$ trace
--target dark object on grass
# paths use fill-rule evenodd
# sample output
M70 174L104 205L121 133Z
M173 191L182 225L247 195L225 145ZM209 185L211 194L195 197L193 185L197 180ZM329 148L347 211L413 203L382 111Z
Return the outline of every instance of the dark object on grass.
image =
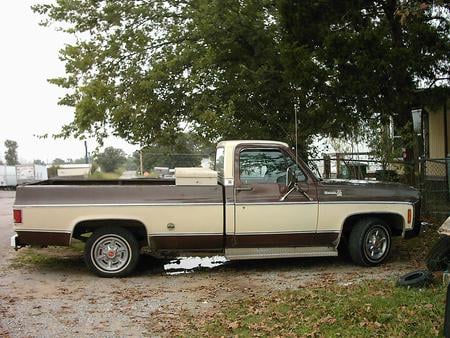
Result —
M444 335L446 338L450 338L450 283L447 287L446 302L445 308L444 327Z
M429 271L442 271L446 270L450 262L450 236L443 236L435 243L429 252L426 261L426 265Z
M430 271L426 270L418 270L406 274L400 277L397 282L397 286L406 287L423 287L427 286L433 282L433 275Z

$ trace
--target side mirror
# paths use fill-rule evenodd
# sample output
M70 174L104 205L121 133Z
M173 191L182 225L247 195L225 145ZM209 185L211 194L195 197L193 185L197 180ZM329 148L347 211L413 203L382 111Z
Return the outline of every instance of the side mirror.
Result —
M296 182L297 184L296 178L291 168L287 168L286 173L286 186L290 189L295 186Z

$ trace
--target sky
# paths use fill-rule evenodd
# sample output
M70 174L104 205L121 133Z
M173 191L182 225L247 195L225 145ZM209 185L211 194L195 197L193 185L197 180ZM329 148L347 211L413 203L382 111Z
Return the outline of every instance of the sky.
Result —
M37 159L49 162L58 157L63 159L84 157L84 146L83 141L72 139L48 139L44 140L38 139L35 135L51 134L59 132L62 126L72 120L73 109L57 105L58 99L64 95L64 90L48 83L47 79L64 75L64 64L58 59L58 51L71 40L67 34L57 32L52 28L38 26L41 17L31 11L30 6L36 3L42 3L46 0L15 0L13 1L4 1L0 13L0 152L0 160L4 160L4 143L7 138L17 141L19 146L18 151L20 163L31 162ZM123 149L126 153L131 153L137 148L118 138L110 138L105 141L105 146L112 146ZM88 140L88 149L91 151L98 146L94 140Z

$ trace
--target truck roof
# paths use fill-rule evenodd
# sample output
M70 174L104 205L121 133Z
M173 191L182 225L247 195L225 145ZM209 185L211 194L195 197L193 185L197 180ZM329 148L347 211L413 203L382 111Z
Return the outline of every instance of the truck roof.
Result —
M222 141L218 143L218 147L229 147L231 146L233 148L240 144L273 144L282 145L288 147L288 144L283 142L268 140L229 140L225 141Z

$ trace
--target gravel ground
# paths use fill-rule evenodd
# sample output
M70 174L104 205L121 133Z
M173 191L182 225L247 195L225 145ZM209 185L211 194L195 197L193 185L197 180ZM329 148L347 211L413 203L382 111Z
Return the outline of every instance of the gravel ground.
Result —
M346 284L357 282L363 279L391 279L418 267L418 263L410 259L408 252L394 248L391 260L385 265L375 268L357 267L341 258L300 259L236 262L228 262L209 269L211 263L198 259L182 260L180 264L164 265L144 255L141 260L137 273L132 277L120 279L102 279L90 274L84 265L81 253L67 248L51 248L38 250L51 258L52 264L38 262L22 266L15 264L18 256L33 252L26 248L16 252L9 246L12 232L11 208L14 198L14 192L0 191L0 249L3 253L0 257L0 335L15 337L34 336L109 336L170 336L175 333L182 334L186 317L196 317L220 307L222 301L267 294L277 291L333 282ZM203 265L193 269L182 269L184 264Z

